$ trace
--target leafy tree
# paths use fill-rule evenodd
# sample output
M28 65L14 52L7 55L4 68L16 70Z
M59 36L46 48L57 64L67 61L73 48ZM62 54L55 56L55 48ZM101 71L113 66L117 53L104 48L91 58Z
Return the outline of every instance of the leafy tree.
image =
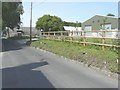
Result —
M64 30L63 27L63 23L61 19L62 18L60 18L56 16L45 15L41 17L40 17L36 23L36 27L38 30L43 29L43 31L63 31Z
M2 30L6 29L4 28L7 27L13 30L15 27L20 26L21 22L20 15L24 14L23 13L23 9L22 2L2 2Z
M2 28L2 2L0 0L0 32Z
M0 30L2 26L2 18L0 16Z
M76 22L78 23L71 22L67 22L65 21L63 22L64 26L72 26L77 27L75 26L80 27L81 27L81 23L79 22L80 23Z
M108 14L106 15L108 16L115 16L115 15L110 13Z

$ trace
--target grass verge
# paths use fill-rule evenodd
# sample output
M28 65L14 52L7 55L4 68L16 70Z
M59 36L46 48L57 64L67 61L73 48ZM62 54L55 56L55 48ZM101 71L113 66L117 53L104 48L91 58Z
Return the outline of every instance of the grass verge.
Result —
M61 56L63 56L67 58L79 61L84 63L88 65L88 67L93 66L97 67L101 69L111 70L109 71L113 72L118 73L118 69L117 60L118 56L117 52L112 51L107 48L104 51L100 48L96 46L85 46L75 43L65 42L50 40L39 40L41 41L36 41L31 43L31 46L39 48L45 50L52 52Z

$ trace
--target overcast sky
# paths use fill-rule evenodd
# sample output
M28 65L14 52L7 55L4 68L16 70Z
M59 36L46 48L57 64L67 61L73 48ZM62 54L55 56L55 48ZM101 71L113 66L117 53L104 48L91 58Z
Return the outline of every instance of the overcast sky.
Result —
M78 21L79 22L83 22L88 19L95 15L108 15L106 14L111 13L117 16L118 16L118 3L116 2L48 2L43 1L39 2L33 2L33 20L32 24L34 28L36 24L35 24L38 18L41 17L46 14L54 15L59 17L63 20L66 21L70 21L74 22ZM21 18L23 23L23 26L31 26L29 25L30 19L30 2L23 2L24 12L24 13Z

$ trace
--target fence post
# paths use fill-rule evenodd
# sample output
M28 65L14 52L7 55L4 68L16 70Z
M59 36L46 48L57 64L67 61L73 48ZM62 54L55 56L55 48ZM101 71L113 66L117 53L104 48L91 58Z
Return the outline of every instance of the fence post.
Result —
M43 36L44 40L45 38L45 32L42 32Z
M63 36L63 32L61 30L61 36Z
M84 30L83 35L83 40L84 44L83 44L85 47L86 43L85 45L86 39L86 32Z
M80 31L81 35L82 37L82 31Z
M50 32L48 32L48 41L50 38Z
M73 31L71 31L71 43L73 40Z
M54 37L56 35L54 30Z
M78 40L79 42L84 41L81 39L83 39L82 35L83 37L83 31L79 31L80 33L80 39L82 40Z
M55 37L56 35L54 30L53 35L54 33L53 40L55 40Z
M60 34L60 38L62 41L62 39L63 34L61 30Z
M105 43L105 29L102 33L102 38L103 36L102 40L102 44L106 44ZM102 46L102 50L104 50L105 46L103 45Z

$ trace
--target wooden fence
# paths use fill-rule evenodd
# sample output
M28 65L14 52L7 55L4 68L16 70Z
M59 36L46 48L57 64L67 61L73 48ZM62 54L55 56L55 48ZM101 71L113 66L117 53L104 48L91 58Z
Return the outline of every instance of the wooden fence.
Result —
M88 44L91 45L95 45L102 46L103 51L105 47L113 47L118 48L120 47L119 42L120 40L119 35L120 31L118 30L95 30L93 31L70 31L72 32L68 31L62 31L46 32L42 32L42 36L47 39L58 40L60 40L70 42L74 42L83 44L84 46ZM106 37L106 33L107 33L109 32L114 32L118 33L117 36L118 37ZM88 32L100 34L100 36L87 36L87 34ZM80 35L74 36L72 35L76 33ZM69 36L70 35L72 36ZM93 41L90 41L91 40Z

